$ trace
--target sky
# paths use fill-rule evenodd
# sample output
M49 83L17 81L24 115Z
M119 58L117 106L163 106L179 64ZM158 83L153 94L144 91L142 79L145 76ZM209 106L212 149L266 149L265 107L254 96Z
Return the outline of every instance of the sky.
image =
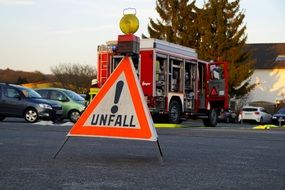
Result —
M111 40L117 40L117 35L122 34L119 28L119 22L123 15L124 9L129 8L135 8L136 14L140 22L139 30L135 33L138 37L144 34L148 35L147 26L149 22L149 18L159 18L155 8L155 0L52 0L0 0L0 69L4 69L9 68L14 70L31 71L39 71L46 74L51 74L51 68L59 64L73 63L72 64L96 65L97 53L97 46ZM246 24L248 38L247 43L285 43L285 0L241 0L240 8L245 14L244 24ZM197 0L197 5L202 6L204 0Z

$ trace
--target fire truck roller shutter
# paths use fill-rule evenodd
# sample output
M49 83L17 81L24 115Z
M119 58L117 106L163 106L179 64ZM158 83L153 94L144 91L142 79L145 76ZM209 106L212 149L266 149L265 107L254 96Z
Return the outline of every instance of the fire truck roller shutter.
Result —
M182 105L180 100L179 97L172 97L172 98L169 105L168 118L169 123L181 123L181 121Z

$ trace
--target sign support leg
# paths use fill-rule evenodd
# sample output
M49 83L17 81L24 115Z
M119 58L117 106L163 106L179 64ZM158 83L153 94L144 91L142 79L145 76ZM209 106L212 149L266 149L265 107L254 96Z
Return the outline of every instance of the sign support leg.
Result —
M70 136L68 136L65 140L64 142L58 150L53 157L54 160L62 149L63 147L69 139Z
M163 161L163 155L158 139L156 142L159 150L160 156L160 160Z

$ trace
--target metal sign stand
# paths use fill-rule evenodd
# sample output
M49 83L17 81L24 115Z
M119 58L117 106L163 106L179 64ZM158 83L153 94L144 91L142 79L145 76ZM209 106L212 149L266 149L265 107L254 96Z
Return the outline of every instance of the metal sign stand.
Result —
M64 142L60 147L53 157L54 160L62 149L63 147L69 139L70 136L67 136Z
M56 159L57 156L63 148L65 144L66 144L70 137L71 136L67 136L65 140L62 145L58 148L58 151L54 154L53 159ZM163 155L158 139L156 142L159 152L160 155L159 159L162 164L163 162Z
M158 138L156 142L156 143L159 150L160 155L159 159L162 164L163 162L163 154L159 143Z

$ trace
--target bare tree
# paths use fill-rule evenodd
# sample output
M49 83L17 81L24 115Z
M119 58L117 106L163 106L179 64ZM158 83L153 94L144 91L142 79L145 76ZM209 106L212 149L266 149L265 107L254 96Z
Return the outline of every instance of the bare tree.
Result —
M96 78L96 68L89 65L74 64L68 63L63 63L51 68L51 70L56 79L57 82L59 82L59 87L67 88L68 89L73 90L79 93L85 93L90 86L91 82L92 79Z

